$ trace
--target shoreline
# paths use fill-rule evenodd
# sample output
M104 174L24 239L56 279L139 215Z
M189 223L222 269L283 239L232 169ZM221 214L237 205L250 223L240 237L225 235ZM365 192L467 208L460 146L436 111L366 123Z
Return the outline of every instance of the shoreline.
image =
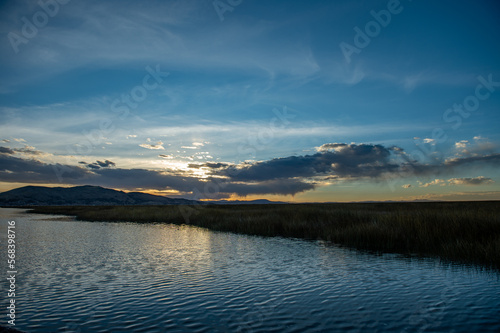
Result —
M379 203L300 204L232 205L202 205L198 206L178 205L148 206L58 206L24 207L30 213L64 215L75 216L77 220L108 222L165 223L193 225L211 230L270 237L276 236L289 237L311 240L323 240L347 247L378 252L394 253L422 257L433 257L452 262L478 265L478 267L500 271L500 201L491 201L473 202Z

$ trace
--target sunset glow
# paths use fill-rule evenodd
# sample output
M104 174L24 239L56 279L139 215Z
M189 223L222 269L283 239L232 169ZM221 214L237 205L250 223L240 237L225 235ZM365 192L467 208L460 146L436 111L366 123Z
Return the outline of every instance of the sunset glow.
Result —
M72 186L84 184L200 200L243 200L264 199L295 202L415 200L500 200L500 78L499 7L496 1L467 2L373 1L369 3L310 1L245 1L224 10L205 0L138 2L92 1L61 3L52 14L33 1L7 1L2 5L0 25L4 38L0 50L0 192L26 185ZM35 20L47 16L46 22Z

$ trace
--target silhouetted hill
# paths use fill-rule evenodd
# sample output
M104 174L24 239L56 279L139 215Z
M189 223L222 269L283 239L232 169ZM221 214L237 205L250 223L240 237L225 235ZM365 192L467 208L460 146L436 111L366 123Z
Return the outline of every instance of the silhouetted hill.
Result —
M193 204L197 202L185 199L174 199L166 197L137 192L126 192L109 189L97 186L80 186L68 188L58 187L27 186L0 193L0 206L44 206L67 205L136 205Z

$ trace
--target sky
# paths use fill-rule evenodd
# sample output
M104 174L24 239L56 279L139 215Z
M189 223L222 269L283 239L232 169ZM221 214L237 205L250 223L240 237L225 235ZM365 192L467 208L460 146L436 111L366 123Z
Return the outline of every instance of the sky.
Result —
M93 185L116 189L203 200L249 200L261 198L291 202L311 202L411 200L500 200L500 4L496 1L396 1L187 0L143 1L6 0L0 2L0 178L0 192L27 185L58 186Z

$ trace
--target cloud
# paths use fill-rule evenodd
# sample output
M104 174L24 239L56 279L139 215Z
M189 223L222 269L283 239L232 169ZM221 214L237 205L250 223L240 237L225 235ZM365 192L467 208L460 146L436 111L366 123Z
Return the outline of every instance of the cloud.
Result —
M158 170L117 168L114 162L107 160L90 163L80 162L78 166L45 163L37 160L12 156L17 153L10 148L0 147L0 181L27 183L56 183L60 182L77 185L86 184L125 189L175 190L186 195L200 192L208 197L226 197L230 195L270 194L291 195L312 190L334 179L335 183L360 180L379 181L395 175L401 177L420 175L448 174L456 170L464 171L471 167L500 165L500 154L456 158L432 164L424 164L403 160L404 150L398 147L387 147L376 144L330 143L320 146L317 153L309 155L281 157L252 163L247 162L236 164L218 162L194 163L188 165L188 169L183 171L166 169ZM427 183L418 182L420 187L427 187L435 185L470 185L489 184L493 182L492 178L477 177L475 178L452 178L447 181L439 178ZM204 178L200 178L197 172L189 169L197 169L207 169ZM170 159L171 155L162 154L158 157ZM405 184L402 188L410 188L411 184Z
M232 182L226 179L214 179L202 180L196 177L160 171L140 169L102 169L95 171L97 176L86 182L103 186L134 189L139 188L158 189L156 190L172 189L186 193L203 193L203 197L197 199L216 198L220 195L227 197L228 194L236 194L242 196L253 194L266 194L293 195L308 190L314 189L316 185L303 182L299 180L277 180L261 182L249 183Z
M139 146L147 149L156 150L164 150L163 143L162 141L159 141L155 144L150 144L146 143L144 144L140 144ZM150 141L149 138L148 141Z
M174 189L183 192L190 192L195 188L203 188L203 184L198 178L160 171L155 170L137 169L104 168L94 171L95 176L85 182L92 184L108 187L131 189L144 188L160 190L169 189Z
M297 180L271 180L260 182L247 184L239 183L223 183L221 187L221 192L230 193L235 193L241 196L244 196L252 194L265 194L288 195L292 195L314 189L317 185Z
M157 155L160 157L166 159L173 159L174 157L173 155L159 154L161 155Z
M0 154L13 154L15 153L12 149L5 147L0 146Z
M25 145L25 147L23 148L14 148L13 150L16 152L18 152L30 155L47 155L47 154L40 151L35 148L36 147Z
M466 148L469 143L470 142L466 140L462 140L460 141L455 143L455 147L458 149L461 149Z
M29 155L34 155L38 156L47 155L51 155L37 150L35 147L26 145L22 148L13 148L13 149L5 147L0 147L0 153L12 154L19 153Z
M458 156L465 157L483 156L486 154L493 154L498 151L499 145L492 142L485 138L476 135L473 139L475 141L471 142L468 140L462 140L455 142L455 149L458 151L456 155Z
M108 160L93 163L79 162L86 167L57 164L48 164L32 159L24 159L8 155L0 154L0 181L26 183L62 183L75 185L86 184L97 185L118 188L132 189L139 188L146 188L159 189L172 188L184 191L191 191L194 187L203 185L198 178L191 177L185 177L174 174L170 174L160 171L140 169L130 169L110 168L116 164Z
M225 168L229 166L231 164L225 163L216 163L206 162L208 163L198 164L189 164L188 166L189 168L198 169L202 168L217 169Z
M113 167L117 165L113 162L108 160L103 161L105 162L100 161L96 161L97 164L101 167L109 167L113 166Z
M401 177L420 175L426 176L452 173L458 169L466 169L477 165L492 166L500 165L500 154L459 158L455 158L442 162L438 162L431 164L424 164L403 159L402 156L406 156L402 148L398 147L385 147L381 145L363 144L329 143L316 148L319 152L311 155L297 156L291 156L252 163L242 163L238 165L210 164L189 165L193 168L205 167L210 169L211 175L229 179L234 182L264 182L274 180L292 180L299 179L303 181L309 180L319 182L335 177L339 181L347 181L364 179L370 181L377 181L393 175ZM421 187L428 187L434 185L446 186L446 181L438 178L426 184L419 182Z
M491 184L495 182L490 178L488 178L481 176L473 178L453 178L449 179L446 181L442 179L436 179L428 183L423 183L419 181L420 187L428 187L434 185L446 186L447 185L480 185Z
M328 151L332 150L334 151L338 151L342 149L348 145L344 143L327 143L322 145L321 146L316 148L317 151Z
M48 164L32 159L24 159L8 155L0 154L0 181L24 183L59 183L61 173L64 169L64 180L69 184L74 184L76 180L83 181L91 176L91 172L85 168L77 166L73 166L57 164Z
M444 162L444 167L453 168L463 166L469 164L476 164L478 163L487 164L491 166L500 166L500 154L496 153L487 155L477 156L458 158L453 158L448 160Z
M433 145L436 144L436 140L434 139L428 138L424 138L423 141L425 143L429 143Z
M15 157L10 155L8 148L4 148L5 154L0 154L0 181L22 183L60 183L76 185L84 184L134 190L140 188L154 189L159 190L172 189L186 194L199 192L206 193L212 193L204 189L216 187L220 189L219 194L224 197L234 194L245 196L251 194L277 194L284 195L293 194L312 189L315 185L296 180L274 180L262 182L245 183L241 182L233 182L228 179L212 179L202 180L197 177L178 173L171 171L165 171L138 169L110 168L116 164L108 160L93 163L79 162L82 166L76 166L57 164L49 164L32 159L26 159Z
M436 179L428 183L425 183L419 182L420 185L418 186L423 187L427 187L435 185L446 186L446 184L444 180L442 179Z
M494 180L481 176L473 178L453 178L448 180L449 185L483 185L490 184L494 183Z
M277 158L252 164L242 164L238 166L230 166L223 170L214 173L229 177L234 180L243 181L264 181L276 179L281 179L301 177L312 177L334 175L350 178L377 178L388 172L394 172L398 170L399 165L391 161L391 148L386 148L381 145L359 144L327 144L320 147L321 152L312 155L298 156L292 156L281 158Z
M110 167L114 167L117 165L113 162L108 160L103 161L99 161L99 160L93 163L79 162L79 164L82 164L91 169L97 170L97 169Z
M481 166L496 167L500 166L500 153L492 153L494 154L482 155L476 154L473 156L451 158L444 161L436 161L438 162L424 164L413 161L406 161L406 163L401 163L399 169L398 174L401 176L409 176L413 175L418 176L434 176L452 173L459 169L467 169Z

